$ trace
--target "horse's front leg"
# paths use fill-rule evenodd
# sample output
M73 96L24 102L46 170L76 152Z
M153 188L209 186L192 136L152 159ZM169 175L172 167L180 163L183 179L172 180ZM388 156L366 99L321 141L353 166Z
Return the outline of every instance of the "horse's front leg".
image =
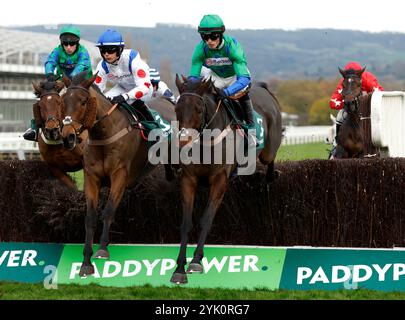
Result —
M216 213L222 201L228 185L227 182L227 176L225 170L217 175L209 177L210 187L210 193L207 206L201 219L201 231L198 242L196 250L195 250L193 259L191 262L187 271L189 273L203 273L203 268L201 264L201 261L204 255L203 250L206 239Z
M188 282L186 272L185 274L186 257L186 253L188 238L188 234L192 227L192 215L194 206L195 196L197 188L197 177L191 176L184 174L181 179L181 185L183 200L183 216L181 228L181 243L178 257L177 262L177 267L174 272L171 278L170 282L177 284L184 284Z
M98 250L95 255L95 258L108 259L110 256L107 247L109 243L109 234L110 226L113 220L116 211L124 193L126 185L127 176L127 172L125 168L121 168L117 170L110 176L111 186L108 200L106 205L102 212L103 227L102 234L100 240L100 246Z
M62 181L66 186L72 189L77 190L77 187L75 183L71 177L65 172L57 168L53 167L50 164L49 166L50 170L53 175L54 176L58 179Z
M93 253L92 249L94 233L96 228L97 222L97 207L99 199L100 183L99 179L89 174L85 171L84 188L85 192L87 209L85 220L86 235L85 240L84 251L83 249L84 260L81 267L79 275L82 277L93 274L94 272L94 268L91 262L91 257Z

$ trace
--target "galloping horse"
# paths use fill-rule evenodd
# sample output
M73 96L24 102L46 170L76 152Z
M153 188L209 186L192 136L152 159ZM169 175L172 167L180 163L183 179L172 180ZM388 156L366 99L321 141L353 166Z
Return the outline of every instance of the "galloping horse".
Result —
M350 158L359 158L376 151L371 141L370 116L370 103L372 94L362 95L362 91L361 76L365 69L359 70L342 70L338 68L344 79L342 85L343 87L342 94L344 101L344 109L346 112L346 116L341 126L337 136L337 145L332 155L331 159ZM365 122L362 120L368 120Z
M34 117L38 131L38 145L41 157L49 168L52 174L66 184L69 188L76 188L75 184L67 172L74 172L82 169L82 165L83 156L79 148L72 150L68 150L64 148L61 136L62 104L62 100L59 93L64 88L64 83L60 81L55 82L41 82L38 84L33 83L34 92L39 99L33 106ZM84 132L79 147L83 148L87 140L87 132Z
M176 268L171 278L171 282L178 284L183 284L188 282L185 270L186 260L186 251L188 239L188 234L192 227L192 216L197 188L199 184L209 184L209 196L208 203L201 220L201 231L193 258L186 273L203 273L201 262L203 255L203 248L215 215L222 201L227 188L230 175L237 166L237 162L231 163L223 162L218 164L200 164L196 163L186 164L179 163L182 170L181 181L183 216L181 228L181 242ZM175 108L181 134L193 130L201 134L203 129L215 129L223 133L230 129L232 134L236 135L236 129L230 126L233 120L229 113L218 98L216 90L211 80L196 82L189 82L183 76L183 82L176 75L176 85L179 90L180 95ZM274 169L274 162L282 137L282 125L280 107L276 98L267 88L265 84L251 86L250 94L254 107L261 117L263 122L264 147L258 155L261 162L268 166L266 176L267 181L270 182L276 179L278 173ZM222 151L226 150L225 142L222 144ZM195 141L188 139L186 146ZM184 143L180 140L179 146L184 148ZM256 164L256 156L253 160Z
M96 78L97 74L89 79L85 79L85 74L81 73L72 79L72 83L67 83L67 90L63 98L65 109L64 125L62 131L62 136L67 142L67 146L74 147L78 132L87 129L89 133L88 145L84 151L84 186L87 208L85 221L86 231L84 250L84 259L79 273L81 277L94 274L94 268L91 262L93 239L97 221L97 210L101 185L110 185L110 190L106 206L102 209L103 228L99 248L95 255L96 258L109 258L107 247L109 243L109 231L114 215L123 195L125 188L131 185L140 177L147 172L148 160L148 147L139 130L131 126L131 119L127 113L111 103L98 89L93 83ZM162 109L166 109L166 114L170 115L172 109L172 119L175 119L173 106L169 101L161 99L159 103ZM157 103L152 106L158 110Z

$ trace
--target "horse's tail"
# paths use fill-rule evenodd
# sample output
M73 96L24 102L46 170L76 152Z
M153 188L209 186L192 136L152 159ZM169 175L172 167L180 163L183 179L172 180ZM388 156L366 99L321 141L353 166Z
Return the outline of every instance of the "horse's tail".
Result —
M268 87L267 83L263 82L264 81L260 81L256 83L254 83L258 86L263 88L268 91L270 95L274 98L277 103L277 106L280 110L281 106L278 100L274 94L275 93L272 93Z

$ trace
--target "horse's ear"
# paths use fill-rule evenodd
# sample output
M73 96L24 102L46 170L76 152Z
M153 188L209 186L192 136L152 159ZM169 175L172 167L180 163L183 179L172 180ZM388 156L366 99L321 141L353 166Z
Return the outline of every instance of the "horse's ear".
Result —
M181 82L181 81L178 74L176 73L175 83L177 88L178 88L180 94L184 92L185 89L184 84L184 80L185 82L184 78L185 78L182 74L183 82Z
M181 76L183 80L184 83L185 81L186 83L187 79L184 75L181 75Z
M342 70L339 66L338 69L340 73L344 78L345 76L345 72L346 71Z
M87 79L81 83L81 87L82 86L87 89L89 89L91 85L92 85L96 78L98 74L98 70L91 78Z
M65 74L63 74L62 81L66 87L69 87L71 83L70 77L69 79Z
M356 70L355 73L355 74L361 78L362 75L366 68L365 66L364 68L360 70Z
M32 83L32 84L34 91L35 95L39 96L42 93L43 89L40 83L39 85L36 83Z

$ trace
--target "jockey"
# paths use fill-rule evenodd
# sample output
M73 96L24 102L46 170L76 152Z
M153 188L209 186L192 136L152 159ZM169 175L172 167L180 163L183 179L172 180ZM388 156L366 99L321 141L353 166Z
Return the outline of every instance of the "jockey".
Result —
M69 25L61 28L60 35L60 45L58 46L49 54L45 63L45 72L48 83L54 81L60 78L64 74L70 78L71 78L81 72L87 70L87 77L91 77L92 73L91 62L89 54L86 48L79 43L80 39L80 31L77 27ZM31 127L23 135L24 139L32 141L37 141L37 132L34 120L31 120ZM56 70L56 76L54 75Z
M195 48L192 58L192 64L188 80L195 81L202 77L205 79L211 78L215 86L220 89L219 93L221 100L230 97L239 101L245 113L247 129L254 129L253 108L248 92L251 82L251 77L247 65L246 57L243 49L240 43L236 39L224 34L225 28L223 21L219 16L210 14L204 16L200 22L198 29L202 40ZM255 130L249 130L249 146L255 146L257 142Z
M340 128L346 116L346 112L343 108L344 104L343 98L341 93L343 88L342 84L344 79L341 79L338 84L336 89L332 95L330 101L330 108L333 109L339 110L339 111L336 117L336 127L335 138L333 144L335 148L336 145L336 138L338 134ZM362 74L361 85L362 83L362 93L366 94L370 93L374 91L384 91L383 87L379 83L376 77L372 73L368 71L364 71ZM351 61L344 68L345 71L350 69L358 71L363 69L361 65L357 62Z
M124 49L125 44L121 34L114 30L109 29L101 34L96 45L99 49L103 60L100 61L97 67L98 74L96 78L95 83L103 93L106 88L107 81L114 85L106 94L113 104L126 102L141 111L148 121L155 121L144 103L151 99L153 90L150 79L149 72L149 67L146 62L142 59L139 52L132 49Z
M52 51L45 63L45 73L47 78L55 73L55 68L58 76L64 74L70 78L72 78L76 75L85 70L88 70L87 76L89 79L92 75L92 70L90 57L86 48L79 43L80 39L80 30L76 27L70 25L62 27L60 34L60 38L61 44Z
M149 70L150 75L150 79L153 87L153 92L152 96L155 97L163 96L164 97L174 104L176 103L176 100L174 95L172 91L168 88L167 84L160 79L160 75L158 70L151 68Z

